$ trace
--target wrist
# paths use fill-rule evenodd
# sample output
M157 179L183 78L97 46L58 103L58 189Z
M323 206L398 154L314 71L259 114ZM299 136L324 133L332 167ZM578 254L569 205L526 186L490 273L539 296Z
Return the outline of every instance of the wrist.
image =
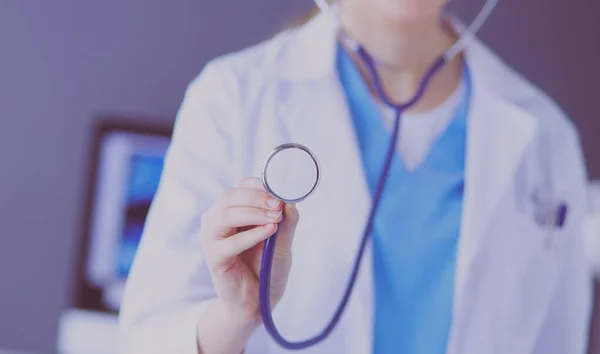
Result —
M197 340L199 353L238 353L242 352L251 336L260 324L260 316L245 316L241 311L233 311L224 304L218 299L213 299L198 324Z
M217 298L214 304L215 310L218 314L218 316L224 320L224 322L233 327L245 332L246 331L253 331L261 324L261 320L260 313L246 313L242 311L234 310L231 309L218 299Z

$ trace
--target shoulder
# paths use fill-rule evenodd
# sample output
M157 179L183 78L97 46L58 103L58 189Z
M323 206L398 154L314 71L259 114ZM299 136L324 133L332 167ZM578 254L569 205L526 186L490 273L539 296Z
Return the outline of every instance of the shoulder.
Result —
M560 105L545 92L532 83L511 67L480 42L476 42L467 52L467 56L470 66L474 72L475 83L479 82L486 86L486 91L524 113L535 120L535 135L530 146L527 162L534 166L543 167L541 171L561 186L555 187L560 189L562 194L571 196L575 200L573 204L582 204L585 197L585 190L587 182L587 171L581 145L580 136L575 125Z
M235 83L246 99L253 99L266 83L285 83L304 82L329 76L333 69L334 56L337 40L337 34L326 15L317 15L305 24L282 31L272 37L252 46L214 58L205 67L203 72L219 73L221 78L226 78L231 83ZM201 76L195 83L201 85L203 81Z
M215 57L207 63L199 74L191 83L188 89L194 90L206 86L212 86L218 81L221 85L225 84L229 90L248 90L273 77L276 68L281 60L281 53L284 52L296 36L298 29L289 29L279 33L272 37L251 46L232 52Z
M556 101L540 88L531 82L509 65L493 52L478 41L471 50L471 54L478 67L478 72L483 74L486 84L495 95L526 112L536 120L539 136L552 142L554 147L569 145L579 146L579 134L576 127L568 115Z
M200 71L188 84L178 114L176 121L178 125L182 125L181 121L187 121L189 125L200 120L212 120L215 125L219 125L222 132L233 136L240 128L240 119L245 116L244 113L260 98L265 86L273 76L275 64L281 61L279 53L285 49L290 41L295 35L296 30L292 29L278 33L273 37L246 48L215 57L206 63Z

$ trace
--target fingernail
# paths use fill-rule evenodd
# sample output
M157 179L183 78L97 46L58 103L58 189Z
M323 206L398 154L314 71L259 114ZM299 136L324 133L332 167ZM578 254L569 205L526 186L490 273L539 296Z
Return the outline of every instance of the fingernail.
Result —
M278 208L281 202L275 199L270 198L267 200L267 204L271 207L274 208Z
M266 214L268 217L274 220L276 220L279 216L281 213L281 211L267 211Z

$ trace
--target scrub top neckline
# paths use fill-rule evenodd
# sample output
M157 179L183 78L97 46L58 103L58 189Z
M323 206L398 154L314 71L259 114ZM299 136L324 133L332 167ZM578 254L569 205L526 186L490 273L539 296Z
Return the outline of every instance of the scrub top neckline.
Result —
M440 134L433 140L423 158L414 168L408 168L396 149L393 157L394 163L401 167L403 174L410 175L419 175L424 172L434 170L442 170L447 166L454 166L458 163L464 166L465 155L451 157L463 161L446 161L449 157L441 147L448 145L448 140L454 140L455 132L462 132L466 130L471 98L472 83L468 66L463 62L462 79L464 83L463 95L455 111L454 116ZM391 131L386 128L379 102L374 98L362 74L350 56L342 46L338 46L338 67L339 77L347 91L347 97L350 102L359 102L363 109L378 116L378 124L370 124L369 129L376 129L380 135L386 137L381 143L388 144L391 137ZM403 113L400 119L405 118Z

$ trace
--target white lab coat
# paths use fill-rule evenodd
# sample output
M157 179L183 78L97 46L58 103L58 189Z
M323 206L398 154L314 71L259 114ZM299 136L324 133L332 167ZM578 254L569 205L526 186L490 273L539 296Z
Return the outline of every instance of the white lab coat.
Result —
M322 181L316 194L298 205L301 217L293 247L294 261L286 293L274 312L274 320L287 339L300 340L320 332L332 314L345 287L371 202L349 113L335 67L336 32L322 15L303 26L280 34L262 44L212 61L190 86L178 116L173 141L167 156L164 173L127 286L121 313L121 325L124 353L196 353L196 325L208 300L215 296L198 238L201 216L216 196L245 176L257 176L268 152L282 142L303 143L315 152L322 166ZM582 248L582 236L586 175L577 133L565 114L545 95L519 76L476 40L465 53L473 78L473 94L469 120L464 209L458 250L453 315L447 354L584 354L591 303L591 273ZM368 250L353 294L339 326L326 341L302 352L363 354L371 352L373 313L371 254ZM533 220L535 211L564 199L570 208L564 228L554 230ZM245 349L248 354L284 353L260 327ZM535 204L534 197L546 202Z

